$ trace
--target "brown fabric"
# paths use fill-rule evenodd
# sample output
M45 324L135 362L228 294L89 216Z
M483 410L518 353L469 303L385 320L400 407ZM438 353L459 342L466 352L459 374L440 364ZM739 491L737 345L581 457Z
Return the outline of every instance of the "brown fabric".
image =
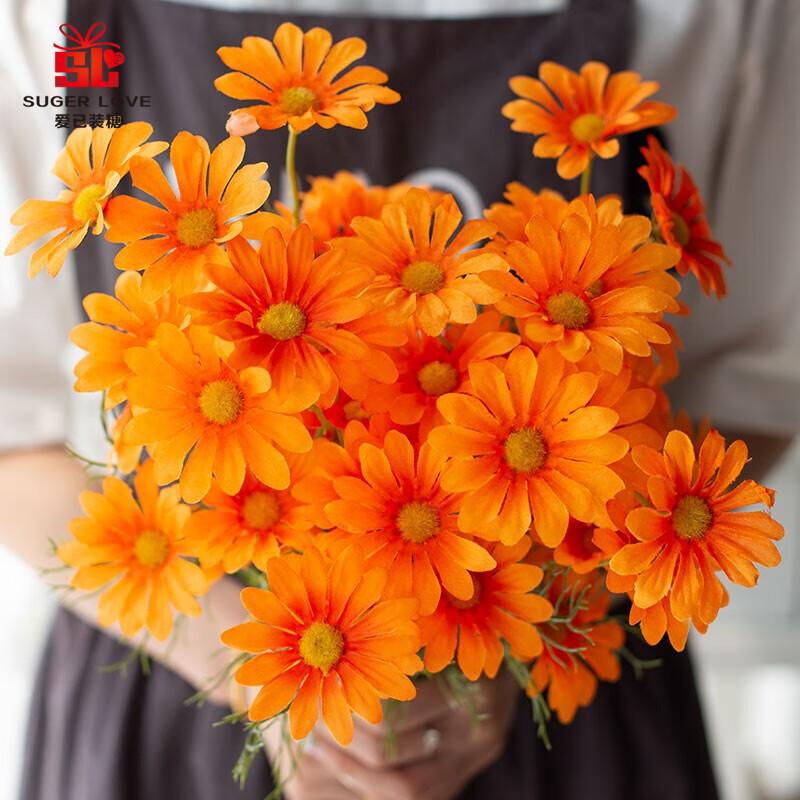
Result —
M532 138L513 134L498 110L511 97L506 78L518 73L535 74L539 61L551 57L575 68L590 58L602 59L614 69L624 68L631 38L632 0L574 0L566 14L454 21L372 20L319 16L294 19L304 28L319 24L331 29L335 39L357 34L369 42L368 62L389 72L391 85L406 98L399 105L374 109L367 130L308 131L299 139L299 167L302 174L328 174L342 168L364 170L373 182L396 182L421 169L446 168L470 180L485 205L500 198L506 182L517 179L536 189L546 185L576 192L556 179L554 163L531 158ZM191 689L167 669L155 664L149 679L132 667L126 675L101 673L98 668L121 660L127 651L110 638L61 611L44 657L32 711L21 800L217 800L224 797L261 800L271 788L266 761L257 760L246 789L240 795L229 774L244 740L239 728L211 726L225 711L216 707L185 707ZM504 756L466 789L462 800L712 800L716 795L689 658L664 645L654 650L632 642L643 658L663 657L664 665L638 682L627 667L619 684L603 684L592 707L579 712L571 727L552 725L553 752L547 753L535 734L529 703L523 698ZM152 121L159 138L171 139L182 128L205 135L213 146L225 136L224 121L236 103L212 89L213 78L225 71L213 51L251 34L271 37L284 15L224 12L145 0L70 0L68 21L83 32L96 20L107 22L109 40L120 43L126 56L118 96L152 95L152 107L127 113L126 118ZM111 290L119 273L112 267L113 249L97 237L90 237L77 254L82 293ZM627 140L623 157L597 166L595 189L623 193L631 209L632 144ZM264 159L276 167L269 176L275 186L282 162L285 131L248 137L248 161Z

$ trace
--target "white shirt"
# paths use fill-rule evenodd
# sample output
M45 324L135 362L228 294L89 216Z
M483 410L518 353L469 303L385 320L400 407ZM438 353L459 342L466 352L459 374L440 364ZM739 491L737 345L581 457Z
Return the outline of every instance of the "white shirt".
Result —
M800 172L797 148L800 137L800 112L796 82L800 74L800 3L790 0L637 0L638 34L632 67L663 85L659 98L677 106L681 116L667 128L672 152L691 169L705 197L714 231L736 265L726 272L730 295L722 301L707 300L688 278L685 295L694 315L680 325L686 348L678 396L695 417L707 413L719 424L794 435L800 428L800 264ZM43 273L31 282L26 276L30 250L4 260L0 273L0 449L27 447L62 441L82 427L78 449L87 454L99 428L99 398L72 393L70 365L78 355L68 343L69 330L78 321L78 295L70 259L54 281ZM52 41L67 12L63 0L16 0L0 5L0 22L7 34L0 52L0 98L7 113L0 131L0 240L8 242L14 231L7 219L27 197L54 197L60 187L46 171L63 145L63 132L53 127L53 109L22 109L23 94L52 94ZM192 4L221 8L332 12L429 17L477 16L489 14L551 12L567 6L564 0L377 0L192 0Z

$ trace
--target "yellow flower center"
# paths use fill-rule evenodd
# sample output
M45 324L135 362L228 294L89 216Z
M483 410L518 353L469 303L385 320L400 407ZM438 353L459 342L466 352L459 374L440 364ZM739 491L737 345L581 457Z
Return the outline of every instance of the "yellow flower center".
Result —
M417 373L417 379L420 387L425 394L432 396L439 396L456 389L459 382L459 375L455 367L446 362L434 361L423 366Z
M163 565L170 553L170 542L162 532L154 529L145 529L137 538L134 545L134 553L136 558L142 566L154 569Z
M240 389L232 380L219 379L207 383L203 388L199 397L199 408L208 421L221 425L226 425L235 421L242 413L244 406L244 398Z
M420 261L409 264L402 273L401 280L404 287L410 292L424 295L437 292L444 286L445 280L444 270L438 264L428 261Z
M480 582L475 579L474 575L470 575L473 585L473 594L469 599L465 600L459 599L448 593L446 594L449 604L455 608L464 610L472 608L480 602L482 594L482 588Z
M288 114L294 116L299 116L304 114L317 104L318 100L317 96L311 89L302 86L286 88L281 94L279 99L279 103L283 111Z
M401 507L396 519L396 524L405 540L420 544L428 540L437 534L440 526L440 518L438 510L429 504L424 502L412 501Z
M242 505L242 518L247 526L256 530L266 530L270 528L281 518L281 508L278 499L273 492L259 490L253 492L247 496Z
M673 225L672 230L672 235L675 240L681 247L685 247L689 243L691 236L689 226L681 215L673 212L671 216Z
M264 313L257 324L260 332L280 341L286 341L300 335L306 329L306 315L298 305L285 301L271 306Z
M189 211L182 215L178 220L176 234L181 243L192 248L199 248L204 247L211 243L218 234L216 213L207 207Z
M97 207L101 198L105 192L105 188L103 184L92 184L85 187L78 193L73 202L72 210L74 218L80 222L85 223L97 219L98 213Z
M589 113L578 116L571 124L570 129L572 134L578 142L589 143L597 141L602 135L607 124L603 118L595 114Z
M543 466L547 457L547 447L541 434L537 429L526 427L510 433L504 444L505 460L512 469L520 472L533 473Z
M684 539L689 540L700 538L705 534L712 524L713 514L706 501L696 495L685 495L675 505L672 516L672 525L677 535Z
M344 637L339 629L325 622L314 622L306 628L300 639L299 650L301 656L306 665L320 669L326 675L338 663L343 653L345 644Z
M579 330L585 327L589 321L590 315L590 308L585 301L572 292L562 292L550 297L546 304L547 315L553 323L563 325L566 329Z

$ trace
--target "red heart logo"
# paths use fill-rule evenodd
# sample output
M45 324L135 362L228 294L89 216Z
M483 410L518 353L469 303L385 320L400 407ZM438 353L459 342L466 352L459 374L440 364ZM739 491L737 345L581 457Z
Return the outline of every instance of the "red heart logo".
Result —
M109 49L105 49L104 52L104 58L105 62L109 68L114 68L120 65L125 61L125 57L123 53Z

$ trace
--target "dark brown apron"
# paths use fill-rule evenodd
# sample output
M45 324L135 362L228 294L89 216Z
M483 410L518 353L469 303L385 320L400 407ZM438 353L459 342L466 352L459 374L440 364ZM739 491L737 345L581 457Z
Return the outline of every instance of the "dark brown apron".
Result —
M513 134L499 110L511 96L506 79L515 74L535 74L540 61L551 58L574 68L591 58L607 62L614 71L626 67L632 35L633 0L573 0L566 12L556 14L442 21L294 15L300 27L325 26L336 39L354 35L364 38L370 47L365 62L385 70L404 101L370 111L368 130L309 131L300 138L298 165L302 175L331 174L338 169L360 170L376 183L389 183L434 170L465 205L481 207L501 198L505 183L515 179L535 188L549 186L575 193L556 177L554 161L531 158L532 138ZM101 673L100 668L124 658L127 649L61 610L44 656L30 720L21 800L218 800L225 797L261 800L272 787L267 763L257 759L243 793L233 784L230 773L244 739L239 728L212 726L227 710L214 706L188 707L183 703L193 690L169 670L156 664L148 678L131 668L126 675ZM529 702L523 698L504 756L472 782L460 796L465 800L711 800L717 797L689 658L665 646L653 649L635 641L630 644L644 659L663 657L664 665L638 681L627 666L618 684L602 684L593 706L580 711L570 727L551 723L552 753L536 737ZM156 137L169 140L182 128L204 135L213 147L224 135L226 115L237 103L213 90L213 79L226 70L214 53L219 46L238 44L245 35L271 36L286 14L219 11L151 0L70 0L68 22L84 33L96 20L108 24L107 39L119 43L127 58L120 72L120 87L114 91L119 98L150 95L151 106L125 110L125 121L144 119L154 124ZM112 265L113 251L101 238L91 237L76 254L81 292L111 291L118 273ZM622 158L597 164L594 189L622 193L633 209L635 143L628 141ZM248 137L248 161L267 160L275 195L279 194L285 139L284 131Z

